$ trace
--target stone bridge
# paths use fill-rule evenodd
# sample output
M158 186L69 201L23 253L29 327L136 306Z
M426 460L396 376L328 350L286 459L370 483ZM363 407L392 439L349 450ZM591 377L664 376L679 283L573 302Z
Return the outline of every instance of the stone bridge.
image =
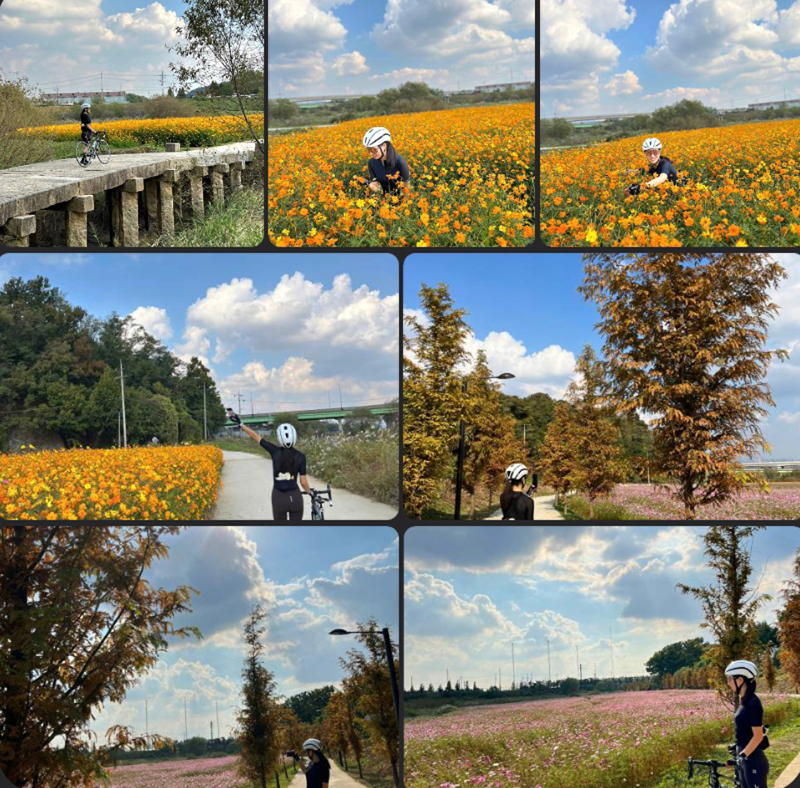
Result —
M101 164L96 158L88 167L81 167L74 158L28 165L0 171L0 242L7 247L20 247L50 245L37 239L37 211L61 211L65 217L62 243L53 245L71 247L87 247L87 217L95 207L95 197L104 193L108 210L108 233L111 246L138 247L140 224L147 229L155 228L166 240L175 236L175 218L204 218L206 201L224 202L226 192L236 192L242 188L242 171L259 156L258 166L263 166L263 160L253 141L181 152L178 143L168 143L166 153L113 154L109 164Z

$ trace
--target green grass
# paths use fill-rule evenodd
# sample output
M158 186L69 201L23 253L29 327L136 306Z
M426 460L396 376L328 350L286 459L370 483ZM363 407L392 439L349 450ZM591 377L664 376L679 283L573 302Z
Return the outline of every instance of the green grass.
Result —
M766 752L770 765L768 784L773 784L782 772L800 751L800 719L797 715L798 706L795 702L795 712L779 723L770 723L770 713L767 709L766 721L770 726L770 747ZM692 781L688 781L687 762L683 761L679 766L673 767L662 773L651 783L643 784L640 788L687 788L687 786L704 786L708 784L708 769L695 769L695 775ZM714 759L724 763L729 757L725 744L692 755L695 760L707 760ZM720 774L732 775L732 768L721 769Z
M595 502L594 519L603 521L632 520L638 519L629 512L625 507L605 501L599 500ZM589 520L589 500L580 495L575 495L569 497L568 512L565 516L562 505L555 506L566 520Z
M178 232L171 242L160 237L151 244L154 246L193 247L212 247L216 248L237 247L255 247L264 240L264 197L263 190L258 188L250 189L246 188L236 194L232 195L224 206L211 204L207 208L206 215L203 221L197 222Z
M238 439L236 438L221 438L210 442L210 444L216 446L222 450L233 451L239 451L247 453L256 454L265 457L267 456L266 451L249 438Z

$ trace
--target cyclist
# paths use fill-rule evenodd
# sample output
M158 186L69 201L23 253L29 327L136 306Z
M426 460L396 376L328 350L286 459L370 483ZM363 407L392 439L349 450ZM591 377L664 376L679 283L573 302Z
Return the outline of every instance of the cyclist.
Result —
M80 121L81 131L81 138L84 144L84 154L82 159L82 163L86 164L89 147L94 130L91 125L91 121L90 112L91 106L88 102L84 102L81 107Z
M647 138L642 145L642 150L649 163L648 174L654 177L643 185L647 188L656 188L667 181L677 185L678 179L677 171L671 160L661 154L662 144L658 138ZM626 187L627 193L633 195L639 194L641 190L641 184L636 183Z
M407 164L403 157L398 154L392 144L390 133L385 127L372 127L364 134L363 143L370 153L371 158L368 164L369 173L371 177L369 188L374 193L382 192L387 193L401 188L399 181L402 180L404 185L410 182L410 172Z
M298 483L310 494L311 490L307 477L305 454L294 448L297 441L297 432L293 425L286 423L279 424L276 430L279 446L268 441L242 423L239 417L232 409L228 409L228 415L245 433L269 453L272 459L273 475L272 502L273 520L278 521L302 521L304 506Z
M532 498L525 494L523 490L528 473L527 467L521 463L514 463L505 470L506 485L500 497L501 506L504 520L534 520L534 503Z
M330 763L322 752L321 743L318 739L307 739L303 745L303 750L310 762L307 767L299 760L299 765L306 777L306 788L329 788L330 778Z
M767 777L769 770L769 763L763 751L769 744L764 734L763 721L763 705L755 693L756 687L757 666L748 660L735 660L728 665L725 670L728 686L737 693L740 704L734 716L737 758L737 766L744 788L767 788Z

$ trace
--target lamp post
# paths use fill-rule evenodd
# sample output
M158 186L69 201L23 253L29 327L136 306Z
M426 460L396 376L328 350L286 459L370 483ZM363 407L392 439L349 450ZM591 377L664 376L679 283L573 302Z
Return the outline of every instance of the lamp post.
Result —
M381 630L387 657L392 694L398 729L400 731L400 719L399 696L397 677L394 662L390 637L388 627ZM339 628L330 631L328 635L339 636L357 634L370 634L374 631L368 630L360 630L350 631Z
M462 417L459 427L459 439L456 482L454 519L459 521L461 509L461 490L463 479L463 471L465 448L465 423ZM505 380L515 378L514 374L506 372L496 376L490 376L480 380ZM465 377L462 382L462 394L466 395L467 389L467 378Z

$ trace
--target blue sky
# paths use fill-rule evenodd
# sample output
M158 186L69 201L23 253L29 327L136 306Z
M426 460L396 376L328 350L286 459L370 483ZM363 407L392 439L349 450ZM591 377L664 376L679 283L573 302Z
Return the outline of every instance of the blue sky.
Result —
M41 274L66 294L67 299L97 317L106 317L115 311L122 316L129 315L181 358L201 357L209 368L226 405L232 403L235 392L244 394L243 409L248 411L251 394L255 410L288 410L327 406L330 401L338 401L340 385L344 405L381 403L398 395L398 265L395 257L384 254L192 254L11 254L0 256L0 284L13 275L28 279Z
M648 657L668 643L695 637L710 638L701 625L703 612L695 600L676 591L675 582L704 586L713 581L702 552L703 526L575 526L554 528L545 526L421 526L412 527L405 535L405 685L438 684L461 677L485 687L502 671L503 686L510 686L512 674L511 642L514 646L517 679L529 673L535 679L547 679L547 642L550 638L552 678L577 675L575 645L584 675L611 676L613 649L614 675L642 675ZM800 546L800 529L784 526L771 526L755 535L752 545L753 582L760 581L759 592L773 595L758 617L774 624L780 592L791 575L794 553Z
M716 107L743 107L750 103L785 98L798 98L796 74L800 59L800 2L796 0L758 0L731 4L728 0L683 0L674 4L664 0L543 0L541 4L542 23L541 72L542 117L581 115L599 111L644 112L688 98Z
M423 81L435 88L464 89L484 84L534 79L534 3L530 0L383 0L268 0L268 97L350 94L374 94L407 81Z
M421 282L433 286L440 282L447 283L456 306L466 308L469 313L466 319L473 332L466 345L473 354L480 348L486 349L489 365L494 373L512 372L517 378L502 383L502 391L522 397L540 391L560 398L573 374L575 360L587 342L602 356L602 340L594 329L598 316L592 303L585 300L576 290L583 278L583 262L580 254L539 254L507 255L490 253L458 256L441 254L409 255L404 264L404 312L419 315L418 293ZM790 276L773 296L781 308L780 316L772 324L767 345L790 349L790 361L773 363L768 378L777 407L771 409L762 431L773 448L771 457L775 459L800 459L800 278L800 254L775 255Z
M286 696L327 684L339 685L343 673L338 660L357 644L354 637L331 637L327 633L336 626L351 629L371 616L398 637L399 627L397 532L387 526L194 526L176 537L169 537L170 557L156 564L149 574L150 583L169 589L185 583L202 592L192 603L193 612L175 623L198 626L205 638L176 641L145 679L129 691L123 704L108 704L92 727L101 735L113 724L131 725L137 733L145 731L145 699L149 709L149 731L181 739L184 734L184 696L187 701L189 735L209 736L209 722L213 720L216 733L216 703L223 734L230 734L238 702L243 653L241 637L242 623L254 603L262 603L268 610L265 663L275 677L280 695Z
M82 0L76 3L59 0L5 0L0 8L0 61L5 75L25 77L44 92L68 92L99 91L101 86L100 72L103 72L102 88L107 91L123 90L149 96L162 93L160 73L165 72L164 90L174 82L168 65L178 59L167 50L179 40L174 32L187 5L181 0L162 0L155 2L128 0Z

